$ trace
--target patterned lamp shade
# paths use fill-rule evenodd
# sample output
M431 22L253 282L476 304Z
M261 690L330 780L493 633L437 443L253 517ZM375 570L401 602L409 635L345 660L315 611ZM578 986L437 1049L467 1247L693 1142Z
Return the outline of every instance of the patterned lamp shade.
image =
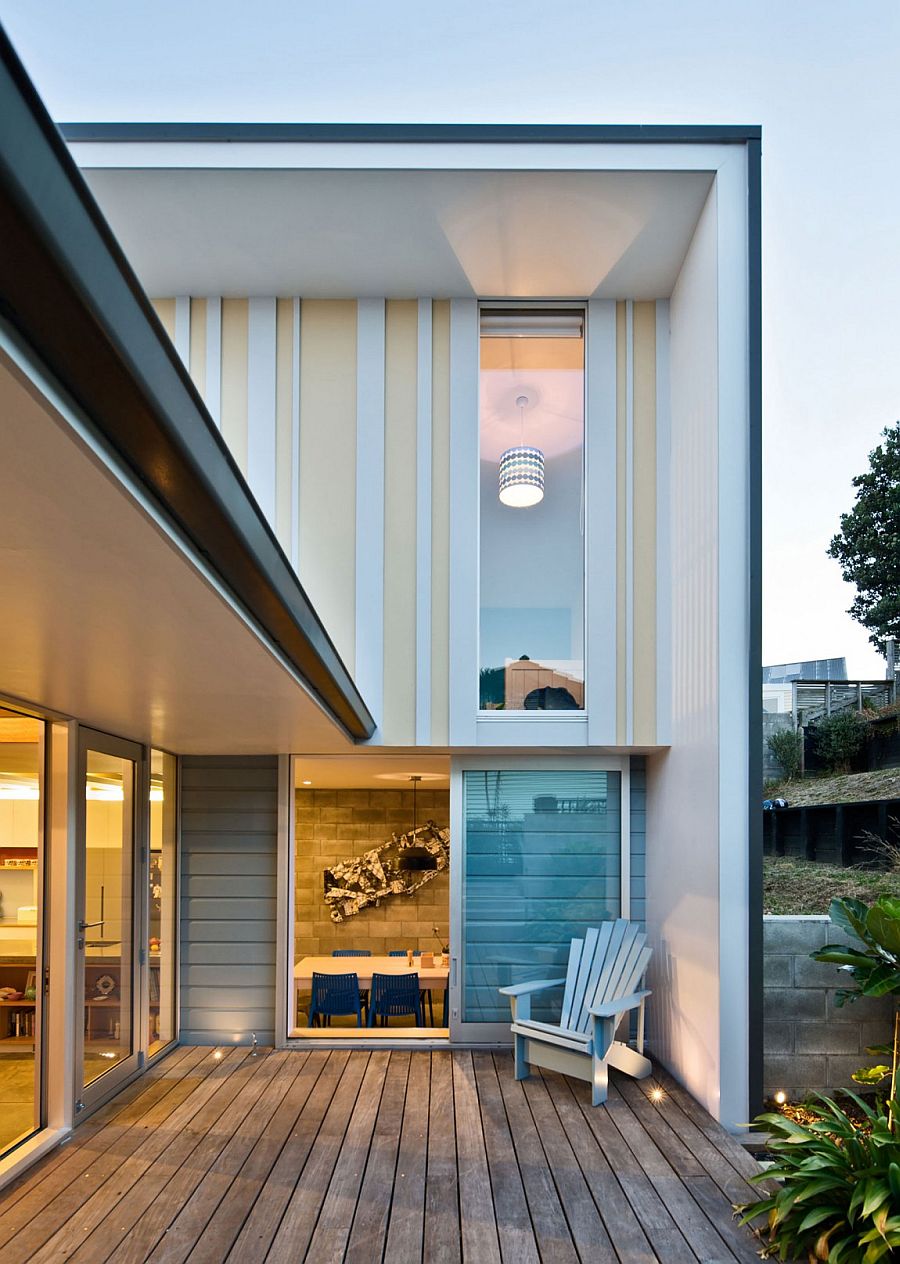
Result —
M502 503L511 507L529 507L541 502L544 494L544 453L539 449L528 446L518 446L506 450L500 457L499 468L499 497Z

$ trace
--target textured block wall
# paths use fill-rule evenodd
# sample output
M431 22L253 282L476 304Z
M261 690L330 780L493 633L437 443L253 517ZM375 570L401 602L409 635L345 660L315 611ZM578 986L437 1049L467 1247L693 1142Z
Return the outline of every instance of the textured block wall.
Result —
M413 827L413 793L407 790L300 790L295 795L295 956L326 955L338 948L368 948L375 955L402 948L433 950L438 947L430 928L437 923L445 943L449 930L449 870L443 872L411 896L393 896L337 924L332 922L324 898L323 871L337 862L352 859ZM449 792L420 790L417 797L417 818L420 825L431 819L439 827L449 827Z
M827 917L769 916L764 919L764 1091L767 1097L782 1089L793 1099L803 1098L812 1091L833 1093L837 1088L852 1087L851 1073L861 1066L884 1060L866 1054L865 1047L890 1041L893 1009L892 998L863 998L837 1009L834 996L847 979L835 966L810 960L810 953L828 943L846 943L847 937L833 928Z

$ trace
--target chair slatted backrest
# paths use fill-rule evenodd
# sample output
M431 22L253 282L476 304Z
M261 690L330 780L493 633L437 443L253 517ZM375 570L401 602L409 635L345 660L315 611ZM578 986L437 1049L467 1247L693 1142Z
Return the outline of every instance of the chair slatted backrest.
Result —
M574 939L571 944L560 1024L562 1028L586 1033L592 1021L587 1007L630 994L637 989L652 953L646 943L647 937L637 924L623 919L603 923L599 929L589 928L582 939Z

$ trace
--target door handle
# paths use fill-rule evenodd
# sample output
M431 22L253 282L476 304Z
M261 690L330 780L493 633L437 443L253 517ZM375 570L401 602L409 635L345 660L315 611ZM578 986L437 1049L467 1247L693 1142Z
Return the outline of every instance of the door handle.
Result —
M83 931L87 929L103 925L105 919L101 919L103 920L91 922L79 921L78 926L78 931Z

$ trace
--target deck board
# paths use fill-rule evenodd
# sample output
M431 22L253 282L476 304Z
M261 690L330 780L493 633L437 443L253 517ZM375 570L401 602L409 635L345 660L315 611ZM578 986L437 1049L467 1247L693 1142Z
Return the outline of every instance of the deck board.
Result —
M607 1106L591 1108L589 1086L548 1072L517 1083L507 1053L384 1050L226 1051L219 1059L208 1049L177 1049L75 1131L72 1141L44 1158L0 1195L0 1247L6 1264L67 1260L82 1264L244 1264L246 1260L349 1264L580 1264L687 1264L757 1260L757 1240L732 1217L732 1203L750 1197L754 1160L663 1071L641 1084L613 1074Z

